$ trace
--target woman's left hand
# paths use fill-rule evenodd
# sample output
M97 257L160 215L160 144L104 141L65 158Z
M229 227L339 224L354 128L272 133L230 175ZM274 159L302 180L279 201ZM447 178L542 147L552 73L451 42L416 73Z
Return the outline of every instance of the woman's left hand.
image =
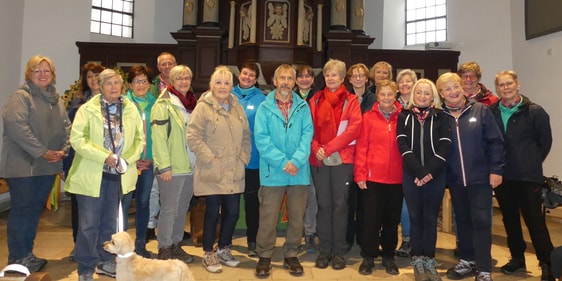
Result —
M64 158L65 154L64 151L59 151L49 150L42 156L47 162L54 163L60 161Z

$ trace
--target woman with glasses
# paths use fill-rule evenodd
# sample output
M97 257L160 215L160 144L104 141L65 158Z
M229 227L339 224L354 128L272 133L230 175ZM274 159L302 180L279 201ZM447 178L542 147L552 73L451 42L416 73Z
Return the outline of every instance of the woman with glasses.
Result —
M457 73L461 77L462 81L462 86L465 97L466 96L470 99L474 99L475 101L480 102L488 106L490 106L495 103L499 100L494 94L483 85L480 81L482 75L480 67L476 62L472 61L468 61L460 65Z
M148 92L151 84L151 70L147 66L141 65L134 65L128 72L127 81L130 86L126 93L126 97L130 99L136 107L143 122L143 128L145 135L145 145L139 159L136 163L138 172L138 176L135 193L136 208L135 219L136 230L135 247L135 252L143 257L150 258L150 254L146 249L146 230L149 218L149 202L152 185L154 178L152 152L152 142L150 121L151 111L154 104L155 104L156 98ZM132 199L132 192L124 197L123 203L124 213L127 213Z
M542 272L541 280L548 281L554 280L551 271L550 253L554 248L542 213L541 186L543 182L543 171L542 164L551 149L552 137L549 116L541 106L536 104L520 93L520 85L517 74L512 70L498 72L495 81L496 91L502 99L491 107L497 122L505 137L505 154L504 180L502 184L494 190L501 210L511 257L508 263L501 267L501 271L506 274L511 274L517 271L525 271L526 267L524 252L527 248L523 236L520 217L522 215L529 232Z
M195 158L186 141L187 126L197 102L194 92L190 91L192 78L192 72L190 68L184 65L177 65L170 70L170 85L161 93L152 109L151 119L153 163L160 193L160 208L158 228L158 260L178 259L186 263L192 263L194 258L183 250L180 243L183 239L187 212L193 195L193 173Z
M48 261L37 257L33 254L33 247L40 215L45 207L46 201L54 183L56 174L62 170L62 160L70 147L69 142L70 122L67 116L63 102L54 86L56 77L54 64L49 58L41 56L33 56L27 63L24 82L8 99L2 110L2 117L4 129L0 165L1 177L6 178L9 188L11 207L7 224L8 264L16 263L24 265L32 272L39 271Z

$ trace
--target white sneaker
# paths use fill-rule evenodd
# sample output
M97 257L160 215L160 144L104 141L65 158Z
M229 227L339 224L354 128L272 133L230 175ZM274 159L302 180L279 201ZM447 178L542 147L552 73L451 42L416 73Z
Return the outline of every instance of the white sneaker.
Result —
M221 249L217 249L216 253L222 263L230 267L235 267L239 265L240 263L231 253L231 252L228 246Z
M206 253L203 255L202 264L207 271L211 273L218 273L222 272L222 267L219 261L219 259L216 253L212 252L213 253Z

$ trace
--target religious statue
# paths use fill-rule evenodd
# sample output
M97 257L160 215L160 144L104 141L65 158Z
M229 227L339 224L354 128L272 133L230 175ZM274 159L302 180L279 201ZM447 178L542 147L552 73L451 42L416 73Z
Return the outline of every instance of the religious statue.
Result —
M271 38L274 40L282 40L284 37L284 33L287 26L287 13L288 5L285 3L271 3L271 1L268 5L269 16L267 20L267 25L270 29Z
M240 20L241 30L242 36L241 36L244 41L246 41L250 38L251 24L252 15L251 13L252 9L252 5L250 2L249 4L241 7L240 12Z

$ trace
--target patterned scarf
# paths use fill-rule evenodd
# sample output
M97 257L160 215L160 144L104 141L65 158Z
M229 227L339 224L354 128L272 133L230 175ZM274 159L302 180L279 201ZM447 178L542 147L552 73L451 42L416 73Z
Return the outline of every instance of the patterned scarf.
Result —
M518 95L514 102L510 103L504 99L501 99L501 103L504 107L509 108L513 108L521 103L521 97L522 96Z
M185 96L174 88L174 87L170 85L170 86L167 87L167 90L179 98L181 102L187 111L187 112L191 113L195 107L197 102L197 100L193 92L189 90Z
M422 108L416 106L412 106L414 107L411 107L411 110L420 122L421 123L423 123L428 116L431 111L433 107L433 106Z
M444 104L447 109L451 112L456 112L461 110L465 107L466 103L466 98L464 98L457 104L452 104L445 102Z

